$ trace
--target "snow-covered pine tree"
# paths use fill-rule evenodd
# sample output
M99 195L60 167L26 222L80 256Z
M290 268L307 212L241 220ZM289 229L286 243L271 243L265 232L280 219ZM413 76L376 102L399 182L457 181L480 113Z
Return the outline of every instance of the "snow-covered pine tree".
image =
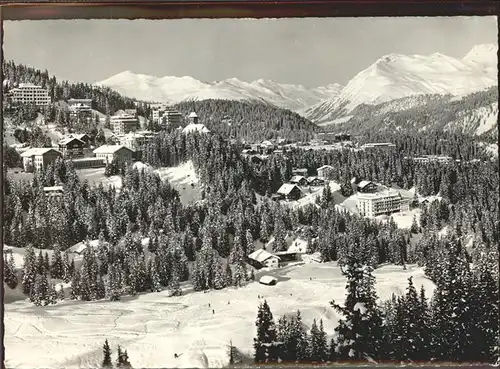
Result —
M375 281L370 267L361 265L354 257L347 258L347 269L342 272L347 278L347 297L344 306L340 306L333 301L329 304L344 317L336 328L338 352L340 360L377 360L380 353L383 335L383 330L382 313L376 303L377 298L374 286Z
M180 281L178 268L175 264L174 267L172 271L172 276L169 285L169 290L170 296L179 296L182 294L182 290L180 286Z
M150 269L151 291L154 292L160 292L162 289L159 276L156 265L156 263L150 259L149 263L150 265Z
M273 362L277 361L279 352L276 348L277 344L276 340L277 336L276 329L272 313L266 300L259 307L256 323L257 329L257 335L254 341L255 356L254 357L256 363L260 363Z
M24 263L22 277L23 292L29 295L33 288L35 281L37 268L35 252L33 247L30 243L26 248L24 258Z
M218 290L223 288L227 286L227 275L223 264L220 260L216 263L215 270L215 274L213 284L213 288Z
M103 357L104 355L102 366L103 369L109 369L113 367L112 363L111 352L112 354L107 338L103 346Z
M4 257L4 282L12 289L16 288L16 287L18 283L17 277L15 269L15 264L14 260L13 255L11 252L8 258L6 254Z
M50 260L47 252L45 252L44 256L43 267L46 272L46 273L50 273Z
M52 258L52 262L50 268L50 272L51 278L56 279L63 279L64 275L64 265L63 260L61 254L61 250L59 244L55 244L54 247Z

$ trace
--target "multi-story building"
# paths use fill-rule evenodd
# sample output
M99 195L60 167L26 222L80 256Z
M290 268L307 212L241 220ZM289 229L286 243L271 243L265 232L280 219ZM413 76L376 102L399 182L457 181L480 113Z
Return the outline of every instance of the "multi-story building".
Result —
M46 169L47 166L52 163L58 158L62 157L62 154L58 151L52 148L31 148L22 153L21 156L23 159L23 167L26 172L32 172L35 170L39 170Z
M188 119L190 124L198 124L198 120L199 120L198 116L195 111L191 112L188 116Z
M48 91L40 86L35 85L30 83L20 83L19 87L11 89L10 92L12 102L17 103L27 104L31 103L37 106L47 106L50 104L51 100L49 96Z
M171 128L169 127L175 128L181 126L182 118L182 114L177 111L168 109L163 112L159 122L163 126Z
M104 163L108 164L114 161L119 164L132 161L133 157L133 151L130 149L122 145L103 145L93 151L96 157L96 158L103 159Z
M115 135L122 135L126 134L130 132L136 132L138 125L138 119L134 115L123 113L110 117L110 122Z
M362 216L371 217L375 217L381 215L388 215L392 213L401 211L402 197L400 193L394 190L390 189L374 193L365 193L357 195L357 209Z

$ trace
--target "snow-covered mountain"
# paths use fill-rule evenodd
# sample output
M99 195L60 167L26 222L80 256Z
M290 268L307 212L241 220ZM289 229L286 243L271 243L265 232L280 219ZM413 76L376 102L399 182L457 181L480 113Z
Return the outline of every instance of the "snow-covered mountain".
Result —
M152 76L134 73L130 71L125 71L96 84L108 87L125 96L141 100L158 102L175 103L186 100L220 99L237 100L257 100L295 111L304 109L324 100L332 97L339 93L342 88L341 85L336 84L310 89L300 85L282 84L273 81L260 79L250 83L241 81L236 78L232 78L221 81L209 82L202 82L190 77L165 77L159 78Z
M382 57L366 69L357 74L342 90L339 94L305 110L304 115L316 123L324 123L333 122L348 114L356 107L362 104L376 105L385 102L410 96L436 94L462 96L490 87L497 84L497 45L477 45L463 59L457 59L438 53L427 56L392 54Z

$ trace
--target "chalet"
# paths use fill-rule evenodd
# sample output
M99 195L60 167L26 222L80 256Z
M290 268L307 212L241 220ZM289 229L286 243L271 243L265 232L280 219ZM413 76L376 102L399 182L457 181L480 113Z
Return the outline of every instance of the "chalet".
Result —
M377 191L378 187L376 184L370 181L362 180L357 185L357 189L359 192L366 193L372 193Z
M316 177L311 177L307 178L308 185L311 186L315 187L319 186L323 186L325 183L324 179Z
M277 192L277 194L281 195L288 200L296 200L302 197L302 192L298 186L294 184L293 184L285 183L287 184L283 184Z
M32 172L35 170L39 170L46 169L48 165L54 162L58 158L62 157L61 153L55 149L51 148L31 148L22 153L21 156L23 159L23 167L26 172Z
M68 102L68 106L70 113L72 117L84 116L88 117L91 116L92 112L92 99L69 99Z
M289 182L292 184L295 184L301 186L305 186L308 184L308 180L304 177L299 175L296 175L291 178Z
M85 142L75 137L69 137L59 141L58 146L60 151L64 157L72 158L73 157L82 157L84 153L83 151L85 146L86 146Z
M248 259L249 263L256 268L261 269L259 268L265 267L274 268L279 266L280 258L277 256L263 249L259 249L248 255Z
M332 177L334 169L332 166L328 165L323 165L323 166L317 169L318 177L321 178L325 179L329 179Z
M71 134L67 137L70 138L76 138L84 142L86 147L90 147L91 142L91 138L88 134L82 133L84 134Z
M292 170L293 175L297 176L301 176L306 177L308 176L308 170L304 168L297 168Z
M103 159L104 163L108 164L115 160L118 163L130 162L132 160L134 152L130 149L122 145L103 145L93 151L96 157L96 158Z
M279 257L281 262L285 262L296 261L298 260L298 254L295 252L290 251L286 250L287 251L283 251L275 252L275 255Z
M64 193L64 191L63 186L53 186L49 187L44 187L43 190L47 198L52 199L58 199L62 197Z
M279 201L284 199L284 196L280 194L272 194L271 196L271 200L274 201Z

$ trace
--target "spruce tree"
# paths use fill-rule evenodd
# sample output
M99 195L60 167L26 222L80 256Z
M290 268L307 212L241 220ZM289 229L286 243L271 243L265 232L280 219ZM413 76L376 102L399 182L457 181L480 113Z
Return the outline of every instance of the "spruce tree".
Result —
M337 343L339 350L339 356L341 360L377 360L381 350L383 335L383 330L382 313L376 303L377 298L374 286L374 278L371 273L371 268L367 266L362 266L354 257L349 257L347 261L347 268L343 273L347 278L347 297L344 306L340 306L333 301L329 304L345 318L340 320L335 330L338 336Z
M6 254L4 257L4 281L10 289L15 289L18 283L17 277L16 275L14 258L12 253L11 252L8 259Z
M256 323L257 329L257 335L254 339L254 344L255 354L254 358L256 363L275 362L278 358L278 354L276 348L276 340L277 336L276 329L272 313L266 301L259 306Z
M64 265L61 253L60 247L57 243L54 248L54 249L52 257L52 263L50 267L50 270L51 278L56 279L63 279L64 275Z
M26 248L24 258L23 274L22 278L23 292L26 294L30 294L33 288L35 281L37 269L36 259L35 252L33 247L30 243Z
M103 354L104 358L103 359L102 368L105 369L111 368L113 367L112 363L111 354L111 349L109 345L107 338L103 346Z

